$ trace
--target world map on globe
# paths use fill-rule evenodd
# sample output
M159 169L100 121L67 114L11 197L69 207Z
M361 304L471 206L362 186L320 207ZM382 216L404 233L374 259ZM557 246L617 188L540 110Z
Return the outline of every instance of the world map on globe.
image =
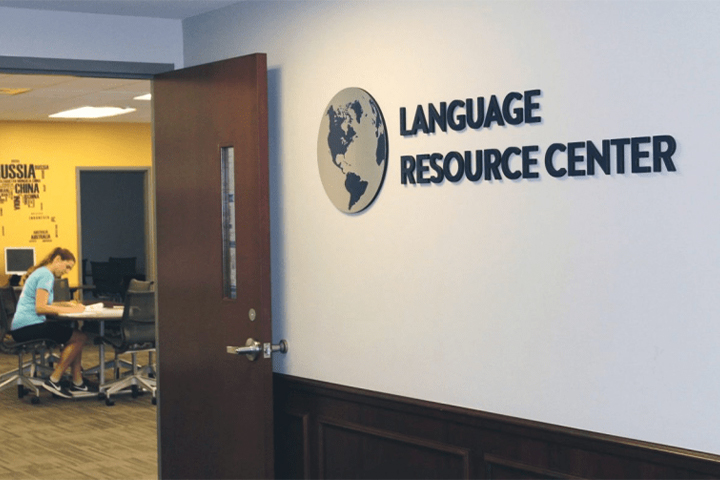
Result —
M325 109L321 122L318 137L318 166L322 183L327 194L333 204L340 210L346 213L357 213L365 209L374 201L383 183L387 166L388 146L386 127L382 113L377 103L369 93L362 89L353 87L342 90L334 96Z

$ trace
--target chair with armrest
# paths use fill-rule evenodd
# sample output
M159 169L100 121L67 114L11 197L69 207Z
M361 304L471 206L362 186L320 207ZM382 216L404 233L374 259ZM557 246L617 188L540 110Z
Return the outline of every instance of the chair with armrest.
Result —
M69 285L68 279L64 278L56 278L54 284L54 302L64 302L72 300L72 296Z
M100 337L99 325L95 322L83 325L82 331L92 336L96 345L102 342L107 343L106 338L119 338L121 335L120 327L121 321L105 321L104 334ZM113 368L115 372L114 378L118 379L121 375L120 368L128 369L131 373L136 366L143 372L147 372L147 376L154 377L154 370L152 358L153 350L148 350L148 364L143 367L138 367L127 361L119 358L117 352L114 359L109 361L105 362L105 368ZM142 291L151 291L153 287L154 282L131 279L129 285L129 290ZM84 371L89 375L98 375L101 366L95 366Z
M120 372L120 368L127 368L132 373L135 368L139 369L139 373L151 378L155 378L155 368L153 360L154 349L147 350L148 356L148 362L146 366L134 365L124 360L118 358L118 354L116 351L115 359L109 363L115 370L115 379L120 378L121 375L128 372ZM142 292L146 292L153 291L154 285L153 281L138 280L133 278L129 282L127 291ZM120 336L120 321L115 324L106 324L106 335L116 337Z
M125 300L123 316L120 322L120 336L107 335L102 339L114 348L116 357L120 354L127 353L132 353L132 370L127 374L108 384L104 392L107 405L113 405L112 395L124 391L130 391L135 398L142 388L151 391L153 396L152 403L156 404L156 379L141 372L137 362L137 354L144 351L151 352L155 350L155 292L151 290L142 291L136 290L128 290ZM116 361L116 365L120 363Z
M136 279L132 278L129 283L127 291L141 292L154 291L154 282ZM156 378L155 365L153 358L155 352L154 348L147 351L148 355L148 363L143 367L138 366L139 372L150 378Z
M137 257L109 257L109 262L113 270L119 274L121 278L121 296L124 301L124 296L129 287L129 283L133 278L144 279L144 275L138 275L137 270Z
M1 313L5 315L8 320L8 325L11 325L13 316L16 309L17 299L17 292L9 286L0 287L0 305ZM8 378L12 377L18 373L18 368L10 371L0 374L0 385ZM23 371L31 369L31 362L25 362L23 365ZM11 287L14 284L10 283ZM9 329L7 334L9 336Z
M43 355L49 349L56 346L55 342L49 339L40 339L24 342L15 342L9 334L16 305L15 295L11 286L9 287L0 287L0 352L11 355L16 355L18 359L18 369L2 376L2 382L0 382L0 391L8 388L13 385L17 385L18 397L23 398L27 392L33 392L32 404L39 403L40 388L44 380L37 378L38 369L40 365L37 361L37 354ZM28 364L24 363L24 354L32 354L33 361Z
M47 342L47 350L43 352L34 352L32 358L32 362L25 362L26 369L33 367L35 376L39 374L47 376L52 372L52 363L59 361L59 357L53 353L53 348L56 346L54 342ZM68 279L55 279L53 290L54 290L54 301L69 301L72 297L70 292ZM18 294L18 290L14 290L14 304L17 305ZM11 295L7 294L6 303L7 305ZM10 320L12 320L12 315L9 315ZM0 379L4 378L3 374ZM11 309L14 311L14 307Z
M123 277L117 265L109 262L99 262L91 261L91 272L94 287L93 294L96 298L112 301L122 301L123 289Z
M154 281L149 281L139 280L134 278L129 281L128 287L128 291L135 291L133 292L142 291L153 291Z
M88 259L84 258L86 259L82 259L81 264L81 283L85 285L86 285L90 282L88 282L88 277L92 277L91 272L88 271Z
M2 311L7 317L8 321L11 322L16 309L17 302L17 298L14 287L10 285L5 285L7 286L0 287L0 300L3 306Z
M116 270L123 275L131 275L136 273L137 257L109 257L109 263L115 266Z
M152 291L154 283L153 281L143 281L135 279L130 279L128 290L137 291ZM106 335L119 336L120 334L119 326L120 322L106 322L105 328L106 330ZM82 329L87 333L97 334L99 330L92 330L98 326L90 324L87 328Z

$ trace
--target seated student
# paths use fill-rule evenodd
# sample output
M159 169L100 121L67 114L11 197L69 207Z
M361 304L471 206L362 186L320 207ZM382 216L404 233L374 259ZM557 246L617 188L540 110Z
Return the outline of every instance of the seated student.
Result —
M84 345L87 340L87 335L62 323L47 321L45 314L77 313L84 311L85 306L74 301L53 303L53 292L55 277L59 278L72 269L75 263L75 257L69 250L58 247L37 265L31 268L23 277L24 285L16 307L10 332L14 340L20 342L36 339L51 339L64 346L60 358L53 372L43 386L48 390L63 398L72 398L72 391L85 392L89 390L82 376L81 356ZM60 379L69 366L71 369L73 386L68 389L60 385Z

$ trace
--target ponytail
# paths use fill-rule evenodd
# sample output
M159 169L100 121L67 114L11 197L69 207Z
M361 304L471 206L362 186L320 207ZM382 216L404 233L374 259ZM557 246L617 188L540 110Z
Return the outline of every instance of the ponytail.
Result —
M30 268L21 278L21 283L25 284L24 283L30 274L39 268L50 264L56 256L60 256L63 261L73 260L71 261L76 262L76 259L74 255L70 250L61 247L57 247L49 253L46 257L37 264Z

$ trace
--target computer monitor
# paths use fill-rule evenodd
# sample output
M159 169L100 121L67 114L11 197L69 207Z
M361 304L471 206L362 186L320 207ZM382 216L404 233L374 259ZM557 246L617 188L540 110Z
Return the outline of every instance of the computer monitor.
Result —
M35 264L35 249L32 247L5 247L5 275L22 275Z

